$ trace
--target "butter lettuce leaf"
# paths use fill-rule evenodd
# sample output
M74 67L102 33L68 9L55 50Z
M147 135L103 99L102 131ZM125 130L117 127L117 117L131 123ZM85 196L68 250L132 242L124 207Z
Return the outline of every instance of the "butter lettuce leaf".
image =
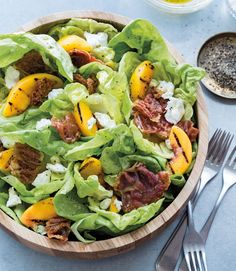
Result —
M52 69L57 71L63 76L70 81L73 81L73 75L74 67L68 54L62 47L58 45L56 41L51 37L44 34L40 34L36 35L31 33L15 33L13 34L4 34L0 35L0 68L6 67L23 57L26 53L32 50L35 50L39 52L43 58L45 64L49 65Z
M137 128L133 122L134 121L131 121L130 128L133 134L134 141L138 149L139 150L147 154L151 154L157 156L161 158L169 159L173 157L173 152L169 149L167 147L165 143L166 142L159 143L161 144L155 143L154 143L144 138L142 134L138 128Z
M67 35L77 35L84 38L84 31L95 34L93 33L103 32L107 33L110 40L117 32L118 32L116 28L114 28L111 24L101 23L103 22L98 22L92 19L87 19L73 18L64 24L57 25L51 28L48 34L52 36L57 39Z
M81 198L89 197L88 196L100 201L101 200L108 197L112 197L113 193L113 192L104 188L100 183L98 179L98 176L94 175L89 176L86 180L80 175L79 170L79 164L76 164L74 168L74 175L75 183L77 190L78 196Z
M112 38L110 42L109 41L109 46L114 49L116 54L114 59L119 62L123 55L128 51L135 51L145 59L152 61L156 61L166 59L171 62L175 62L173 58L169 52L166 44L164 40L159 32L154 25L152 25L149 21L142 19L137 19L126 25L122 31Z
M89 209L95 213L88 214L74 223L71 228L78 240L83 242L88 243L92 242L96 240L92 235L93 232L100 232L108 234L114 236L122 234L138 228L155 216L161 209L164 198L157 201L148 205L141 207L123 215L112 212L99 209L99 203L93 199L89 197Z

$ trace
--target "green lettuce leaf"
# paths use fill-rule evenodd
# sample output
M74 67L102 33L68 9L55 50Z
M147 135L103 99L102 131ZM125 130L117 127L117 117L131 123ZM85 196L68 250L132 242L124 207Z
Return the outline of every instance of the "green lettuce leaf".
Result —
M183 187L185 185L186 181L185 177L183 175L179 174L174 174L170 176L171 183L176 186L181 187Z
M124 29L114 37L113 37L109 43L109 46L114 49L116 54L114 59L118 62L127 51L135 51L145 59L152 61L167 59L171 62L175 62L173 58L169 52L164 40L159 32L156 27L146 20L142 19L138 19L131 22L130 24L126 25Z
M50 30L48 34L52 36L57 39L67 35L71 35L73 34L77 35L81 37L84 37L83 33L86 31L86 32L93 33L104 32L108 34L109 39L111 39L118 31L110 24L103 23L90 19L85 19L73 18L64 24L57 25L50 29Z
M122 123L124 118L127 114L123 109L127 103L125 97L125 92L127 91L128 85L127 79L124 73L114 71L110 68L100 63L96 62L93 62L88 64L81 67L79 71L83 76L87 77L91 74L95 74L99 82L98 88L98 92L101 93L101 97L100 101L103 101L104 107L111 117L115 120L117 124ZM122 104L125 102L125 105Z
M130 128L133 134L134 141L138 149L139 150L147 154L151 154L157 156L161 158L169 159L172 158L173 154L173 152L169 149L167 147L165 143L165 142L159 144L155 143L152 142L144 138L142 134L132 121L130 125Z
M84 99L89 96L88 90L87 90L85 86L79 83L73 83L66 85L66 86L64 90L65 94L67 94L70 100L74 106L77 105L78 102Z
M153 63L154 67L154 74L153 78L159 81L164 81L171 82L175 85L175 89L174 96L182 99L185 103L185 109L187 106L187 111L185 119L190 119L192 115L191 107L195 103L197 95L197 87L199 82L205 75L205 71L200 68L194 67L188 64L180 64L178 65L164 60L157 62Z
M74 168L74 175L75 183L77 190L78 195L80 198L91 197L92 197L97 200L101 200L108 197L112 197L113 193L112 191L107 190L99 183L98 176L94 175L89 176L86 180L80 175L79 170L79 164L76 164Z
M86 201L82 200L78 197L77 193L78 192L74 189L69 192L65 194L59 194L58 192L54 198L54 204L56 211L57 214L62 217L69 219L73 221L77 221L82 218L85 213L89 213L89 210L86 205L85 206Z
M70 161L74 161L83 160L87 158L88 157L95 155L100 155L105 145L113 140L117 135L121 134L125 131L126 131L128 127L124 124L120 124L115 127L116 128L104 129L98 130L94 138L93 138L89 141L82 144L72 149L66 153L65 158L66 159Z
M33 204L43 199L47 198L51 194L57 191L64 185L65 181L61 180L50 182L34 188L30 190L28 190L26 186L22 183L15 177L11 175L7 175L9 176L1 177L1 178L4 182L8 183L10 186L14 187L22 201L27 202L25 203Z
M88 214L73 224L71 228L77 239L85 243L89 243L95 241L95 238L91 235L94 231L101 232L115 236L128 232L141 226L147 222L159 212L163 203L164 199L161 199L154 203L141 207L123 215L112 212L99 209L99 203L91 198L89 198L89 209L95 213ZM84 234L89 232L89 236Z
M39 108L42 112L46 112L50 113L51 116L55 116L57 118L61 118L63 117L70 112L72 112L74 108L73 104L68 96L64 90L64 92L58 95L54 98L49 99L44 102Z
M20 221L14 211L10 208L6 206L6 205L8 198L8 194L3 192L1 193L0 194L0 209L3 211L10 217L17 222L20 223Z
M23 57L26 53L32 50L35 50L39 52L43 58L44 62L48 65L54 70L58 70L59 73L70 81L73 81L73 75L74 67L68 54L62 47L58 45L56 41L48 35L42 34L35 35L31 33L16 33L12 34L4 34L0 35L0 69L7 66Z

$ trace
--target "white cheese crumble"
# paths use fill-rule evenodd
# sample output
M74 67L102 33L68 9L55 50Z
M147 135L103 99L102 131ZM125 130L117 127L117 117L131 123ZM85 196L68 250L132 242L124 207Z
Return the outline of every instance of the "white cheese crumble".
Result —
M104 210L108 209L111 203L111 199L109 198L107 198L103 200L100 202L100 208Z
M45 129L49 127L50 125L51 127L51 120L49 119L43 119L39 120L36 124L36 130L40 131Z
M5 78L5 83L8 89L10 89L15 86L15 84L19 81L20 77L20 72L13 67L14 66L10 66L6 69Z
M9 191L9 196L8 200L6 204L7 207L13 207L22 203L21 200L16 192L12 186L10 189L9 187L8 193Z
M49 92L48 97L48 99L52 99L56 98L56 97L64 92L65 91L61 88L57 88L59 89L53 89Z
M91 117L87 122L88 129L91 130L96 122L96 119L93 117Z
M85 37L87 41L91 46L96 47L101 47L99 46L107 47L108 45L108 34L103 32L100 32L96 34L93 34L85 31L84 34Z
M115 205L117 210L120 211L122 206L122 201L121 201L117 199L114 200L114 205Z
M114 120L112 120L108 114L97 112L94 113L94 114L100 125L105 128L112 128L116 127L116 124Z
M183 100L180 100L182 99L171 97L167 103L166 111L167 109L167 111L165 115L166 120L171 123L174 124L178 123L182 118L185 113L184 104Z
M53 164L47 163L46 168L51 171L53 172L60 173L65 173L67 169L67 168L63 166L63 165L59 163Z
M49 170L47 170L37 175L33 183L31 184L36 187L46 184L50 182L51 175L51 171Z
M164 93L160 96L165 99L169 99L173 96L174 92L174 88L175 88L174 84L172 82L160 81L158 87L158 89L162 91Z

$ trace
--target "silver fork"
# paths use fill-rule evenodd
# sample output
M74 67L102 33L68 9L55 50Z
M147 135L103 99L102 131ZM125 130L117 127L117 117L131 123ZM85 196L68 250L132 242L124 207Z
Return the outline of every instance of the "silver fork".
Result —
M193 207L194 207L202 191L205 187L219 172L225 158L225 156L228 150L233 138L229 133L224 132L220 129L217 129L209 142L208 152L205 166L203 170L199 189L193 201ZM175 230L167 242L156 261L156 271L169 271L174 270L181 252L182 248L182 244L186 229L187 223L186 216L186 212L184 212Z
M189 271L196 271L198 270L203 271L203 270L207 271L206 257L205 250L205 245L203 240L201 236L196 230L194 225L192 209L192 205L191 200L188 204L188 228L184 239L183 246L184 254L187 265Z
M224 197L229 189L235 184L236 184L236 145L230 154L225 164L223 171L223 185L221 191L212 211L205 223L200 232L200 236L204 247L207 240L208 236L210 230L217 211ZM183 271L187 269L185 264L183 260L182 262L179 269L179 270ZM187 264L188 266L188 263L186 259Z

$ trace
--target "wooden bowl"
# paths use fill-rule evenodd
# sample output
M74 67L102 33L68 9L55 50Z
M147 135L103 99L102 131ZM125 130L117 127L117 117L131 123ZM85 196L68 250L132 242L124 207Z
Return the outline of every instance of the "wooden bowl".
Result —
M171 222L186 205L198 182L204 163L207 151L208 139L208 123L206 106L203 97L201 89L199 85L198 89L196 109L198 120L198 126L200 130L199 139L199 149L194 167L186 184L172 203L161 213L144 226L134 231L121 236L88 244L84 244L80 242L71 241L64 244L59 241L51 240L32 231L20 225L14 221L0 210L0 225L16 239L22 243L29 247L48 254L66 257L93 259L112 256L133 249L144 241L149 239L158 234ZM125 17L114 14L91 11L73 11L55 14L43 17L20 28L19 31L30 31L36 33L41 33L46 32L53 25L58 23L65 22L71 18L75 17L96 19L99 21L110 23L120 30L132 20ZM169 42L167 42L170 51L178 63L184 62L180 55Z

